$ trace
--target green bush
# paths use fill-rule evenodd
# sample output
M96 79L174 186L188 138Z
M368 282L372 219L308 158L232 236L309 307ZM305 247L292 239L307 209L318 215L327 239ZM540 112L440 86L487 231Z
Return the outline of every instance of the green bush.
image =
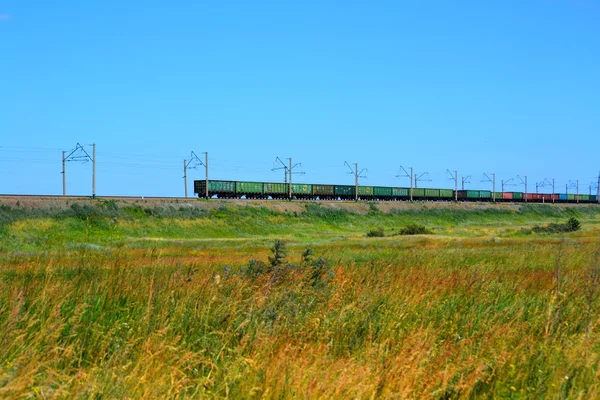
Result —
M563 233L574 232L580 230L581 226L581 222L572 216L567 222L563 224L553 223L543 226L536 226L531 229L534 233Z
M567 225L569 227L570 231L577 231L581 228L581 224L576 218L572 217L568 220Z
M384 229L380 227L378 228L372 229L367 232L366 236L369 237L385 237Z
M433 232L432 231L424 226L419 224L409 224L398 232L399 235L411 235L430 234Z

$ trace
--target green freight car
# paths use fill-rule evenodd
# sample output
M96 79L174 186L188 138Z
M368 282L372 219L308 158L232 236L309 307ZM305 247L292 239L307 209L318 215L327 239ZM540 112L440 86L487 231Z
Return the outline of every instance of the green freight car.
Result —
M264 195L264 184L260 182L241 182L237 181L236 184L236 193L239 197L244 195L248 198L262 198Z
M409 197L409 188L392 188L392 197L394 197L396 199L408 199Z
M425 198L425 189L423 188L413 188L412 191L413 198Z
M270 196L275 199L285 198L289 198L289 184L285 183L264 183L264 193L266 196Z
M392 197L392 188L390 187L373 187L373 196L379 199L388 199Z
M303 199L312 197L313 193L313 185L309 184L292 184L292 196L299 199Z
M443 199L453 199L454 197L454 190L450 189L440 189L440 195L439 197Z
M458 193L458 198L464 200L474 201L481 200L487 200L491 199L492 195L492 191L466 190L459 190Z
M355 186L343 185L335 185L334 188L334 195L342 199L355 198Z
M319 199L332 199L334 196L334 186L332 185L313 184L312 186L313 190L313 196L315 197L319 197Z
M374 188L369 186L359 186L358 189L358 194L360 198L368 198L373 197L374 193Z
M425 197L429 198L436 199L440 197L440 190L438 189L432 189L426 188L425 191Z
M236 190L236 182L230 181L220 181L210 180L208 183L208 187L209 197L216 195L221 198L229 198L235 196ZM206 180L195 180L194 183L194 193L198 194L200 197L204 197L206 193Z

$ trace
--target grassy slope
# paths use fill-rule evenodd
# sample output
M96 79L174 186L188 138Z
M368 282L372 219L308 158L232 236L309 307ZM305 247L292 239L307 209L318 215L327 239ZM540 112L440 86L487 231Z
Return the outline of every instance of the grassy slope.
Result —
M598 397L600 363L599 240L596 208L524 207L517 211L493 210L418 209L384 215L375 210L365 216L311 205L303 214L282 213L262 208L222 208L214 210L126 209L103 205L96 209L38 210L1 210L0 327L0 397L169 397L173 396L260 397L431 397ZM301 266L301 252L310 244L317 256L324 256L330 264L315 282L313 266L292 269L275 281L269 273L253 278L243 271L250 258L266 261L274 237L288 240L288 260ZM570 235L519 235L520 227L564 220L573 215L581 219L585 230ZM366 230L382 225L389 232L414 221L435 228L433 236L364 238Z

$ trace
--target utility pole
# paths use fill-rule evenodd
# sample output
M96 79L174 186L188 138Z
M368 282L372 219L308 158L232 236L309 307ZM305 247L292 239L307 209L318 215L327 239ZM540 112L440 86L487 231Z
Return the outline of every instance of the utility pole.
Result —
M450 179L455 181L455 186L454 193L455 201L458 201L458 172L456 171L454 171L454 177L452 173L448 168L446 172L450 175ZM464 177L463 179L463 186L464 184Z
M598 175L597 190L597 201L599 205L600 203L600 171Z
M414 174L413 167L411 167L410 170L410 201L413 201L413 187L417 184L415 183L414 182Z
M288 181L287 179L289 171L288 166L278 157L277 156L274 163L275 165L278 161L282 166L280 167L276 167L274 166L271 170L271 171L284 170L284 182L286 185Z
M555 180L553 177L552 182L552 199L554 204L555 202L555 196L556 198L555 193L556 195L555 188Z
M487 182L492 183L493 186L492 191L492 198L495 203L496 199L496 177L495 173L492 173L492 180L485 172L482 177L485 178L480 181L483 182ZM504 191L504 181L502 181L502 191ZM463 185L463 189L464 191L464 187Z
M577 180L576 183L576 202L579 203L579 180Z
M301 163L293 164L292 161L292 157L288 158L289 162L289 166L284 163L278 156L275 160L275 165L277 162L281 164L281 167L274 167L270 170L275 171L283 169L284 171L284 183L288 185L288 176L289 174L288 197L291 201L293 194L292 180L293 170L297 167L301 167L302 165ZM304 172L297 172L300 174L304 175Z
M358 201L358 194L359 178L367 178L366 176L362 176L360 175L364 172L368 172L367 169L362 169L359 173L358 167L358 163L354 163L354 170L346 161L345 164L350 170L349 174L353 174L355 177L355 201Z
M411 202L413 199L413 169L411 166L410 171L410 175L403 166L399 167L398 175L396 175L396 178L401 178L405 177L410 179L409 198ZM401 171L404 172L404 176L400 174Z
M93 149L93 157L91 157L84 147L79 143L77 143L75 149L65 156L66 152L62 150L62 163L63 185L63 196L66 196L66 162L80 162L84 163L87 162L92 161L92 197L95 198L96 194L96 145L94 144L91 145Z
M188 194L187 179L187 162L184 158L183 163L183 174L184 184L185 194L185 198L188 198Z
M93 165L92 180L92 197L95 198L96 196L96 144L92 144L93 150L92 167Z
M208 198L208 193L209 189L208 184L208 153L206 153L206 161L203 163L193 150L191 153L189 161L184 159L183 170L184 176L183 174L184 181L185 195L186 199L188 197L187 174L187 169L196 169L200 166L205 166L206 168L205 197Z
M205 183L206 181L205 188L205 196L208 200L209 196L209 169L208 156L208 152L205 152Z
M66 166L65 151L62 151L62 178L63 192L63 196L66 196Z

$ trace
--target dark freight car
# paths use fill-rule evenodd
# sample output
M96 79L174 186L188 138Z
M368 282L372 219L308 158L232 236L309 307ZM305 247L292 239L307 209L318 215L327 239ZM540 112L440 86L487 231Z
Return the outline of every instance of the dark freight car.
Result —
M216 195L221 198L230 198L234 196L236 191L236 182L232 181L220 181L210 180L208 186L209 190L209 197ZM194 193L199 194L197 195L204 198L206 191L206 180L194 180Z
M318 197L321 199L332 199L334 196L334 186L332 185L313 184L312 186L313 190L313 196Z
M354 199L355 197L355 186L343 185L335 185L334 188L334 194L341 199Z

